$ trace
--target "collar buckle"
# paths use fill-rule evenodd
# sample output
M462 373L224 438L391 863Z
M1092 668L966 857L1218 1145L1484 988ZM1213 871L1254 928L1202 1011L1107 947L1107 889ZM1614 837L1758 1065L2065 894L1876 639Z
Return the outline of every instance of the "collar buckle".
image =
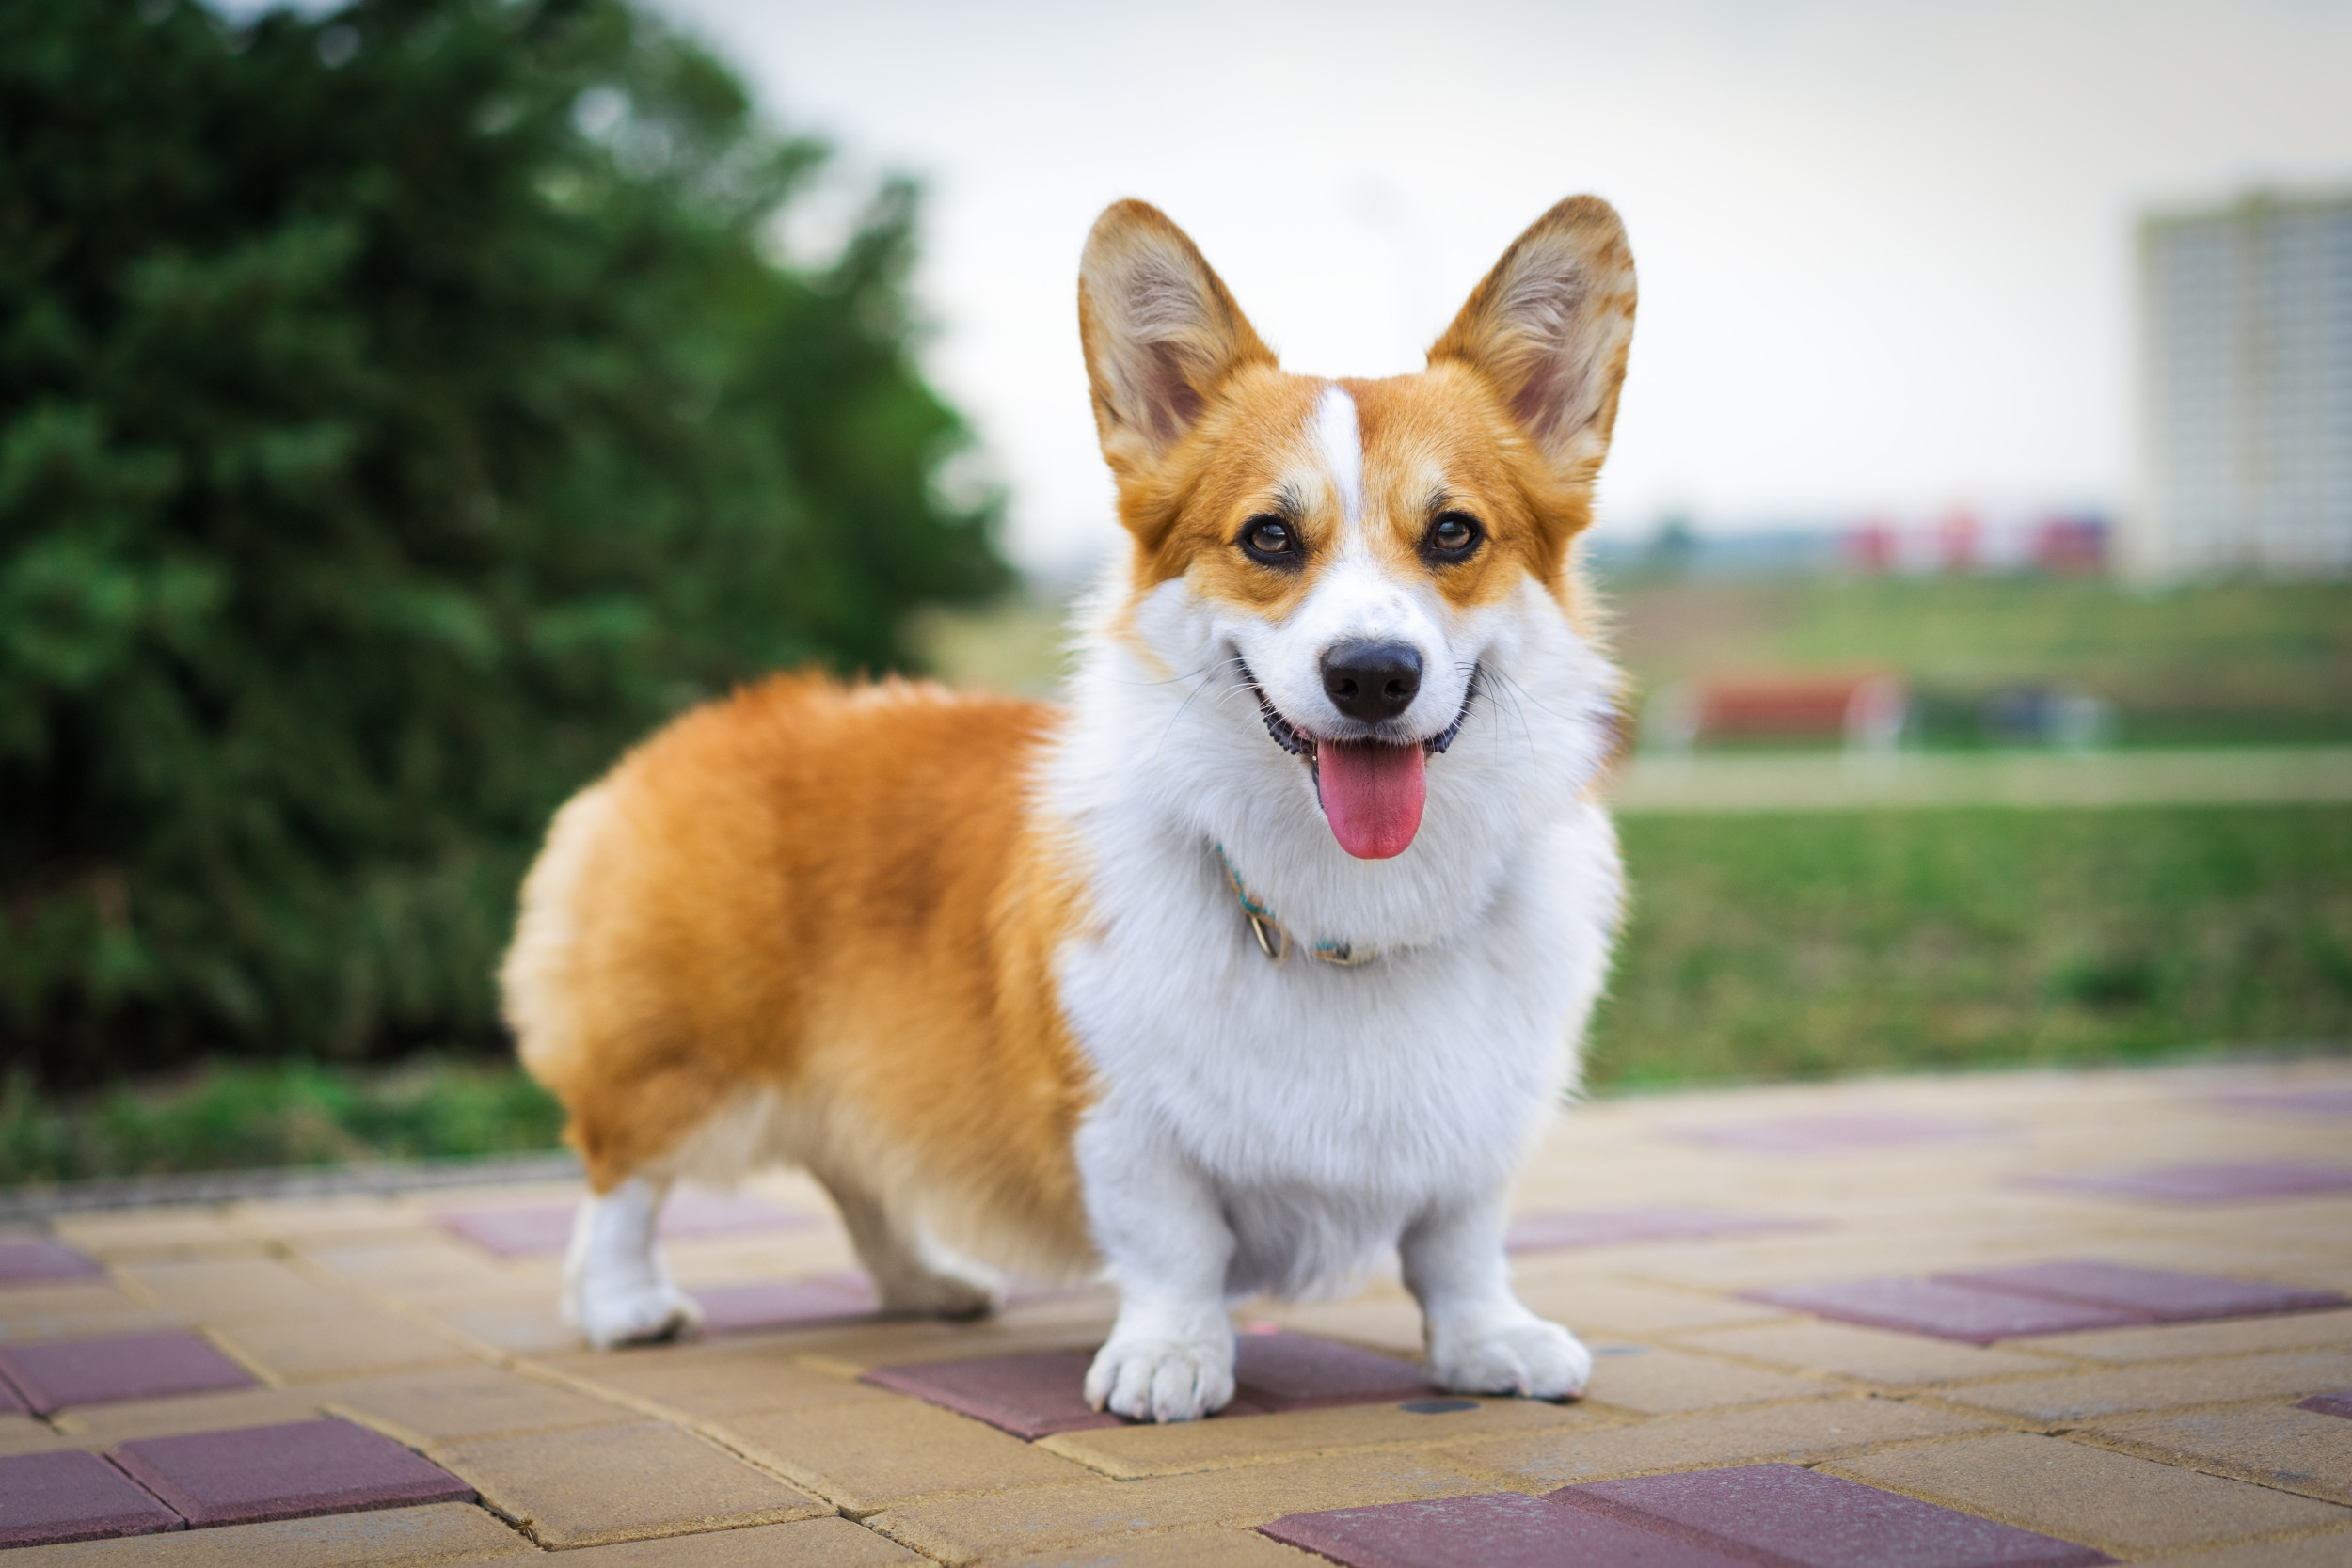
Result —
M1278 966L1286 963L1294 945L1291 934L1271 911L1255 899L1247 890L1220 843L1212 846L1258 947L1268 960ZM1375 960L1380 955L1379 949L1343 942L1325 941L1301 945L1312 960L1336 967L1359 967Z

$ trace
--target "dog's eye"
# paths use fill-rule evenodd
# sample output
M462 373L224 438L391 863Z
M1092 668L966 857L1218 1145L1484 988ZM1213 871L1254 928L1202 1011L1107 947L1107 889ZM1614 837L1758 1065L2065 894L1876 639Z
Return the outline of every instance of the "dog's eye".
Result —
M1447 512L1439 515L1432 524L1424 539L1424 550L1435 559L1450 561L1460 560L1473 551L1483 538L1483 527L1474 517L1463 512Z
M1262 515L1249 520L1242 531L1239 541L1246 554L1263 564L1288 567L1300 564L1300 550L1295 532L1288 523L1274 515Z

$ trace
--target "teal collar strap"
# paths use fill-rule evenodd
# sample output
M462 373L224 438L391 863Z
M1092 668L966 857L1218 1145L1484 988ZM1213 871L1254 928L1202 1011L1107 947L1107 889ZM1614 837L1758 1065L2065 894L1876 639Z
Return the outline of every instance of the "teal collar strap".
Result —
M1279 965L1286 961L1294 946L1299 946L1315 961L1340 967L1355 967L1369 963L1380 956L1379 949L1325 938L1309 944L1298 944L1272 911L1249 893L1220 843L1212 847L1238 901L1259 948L1271 962Z

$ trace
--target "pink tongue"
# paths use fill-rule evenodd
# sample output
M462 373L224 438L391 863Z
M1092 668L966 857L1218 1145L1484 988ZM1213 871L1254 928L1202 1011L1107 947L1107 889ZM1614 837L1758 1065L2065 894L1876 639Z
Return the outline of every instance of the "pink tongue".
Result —
M1400 854L1412 843L1422 820L1426 796L1425 755L1422 746L1324 741L1319 744L1317 765L1321 802L1337 841L1350 855L1365 859L1387 859Z

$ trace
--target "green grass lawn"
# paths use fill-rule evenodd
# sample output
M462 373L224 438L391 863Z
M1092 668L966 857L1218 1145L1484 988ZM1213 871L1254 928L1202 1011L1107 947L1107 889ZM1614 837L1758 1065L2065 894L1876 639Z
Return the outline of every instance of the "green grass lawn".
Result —
M1600 1087L1990 1064L2132 1059L2202 1048L2344 1043L2352 1038L2352 808L2280 807L1628 816L1619 823L1634 891L1613 983L1590 1042L1588 1081Z
M2315 1046L2342 1051L2352 1038L2352 807L2285 807L1628 816L1620 823L1634 891L1614 982L1592 1035L1588 1080L1597 1089L1979 1065L2145 1059L2200 1050ZM0 1182L392 1158L481 1154L554 1148L561 1117L546 1095L507 1064L424 1061L388 1070L246 1064L73 1101L41 1101L20 1085L0 1102Z

